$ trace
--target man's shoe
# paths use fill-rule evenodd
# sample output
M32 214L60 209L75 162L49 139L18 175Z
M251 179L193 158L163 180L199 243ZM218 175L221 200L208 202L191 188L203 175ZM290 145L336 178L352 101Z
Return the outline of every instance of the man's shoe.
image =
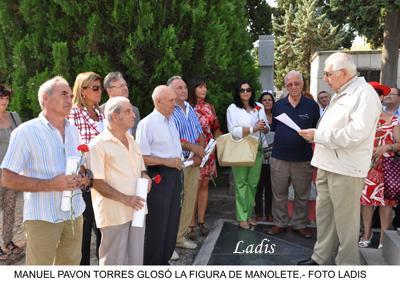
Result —
M312 234L310 230L307 228L303 228L301 229L293 229L294 232L296 232L302 236L302 237L307 238L312 238Z
M186 240L182 243L178 243L177 242L176 247L180 248L189 249L195 249L197 248L197 244L196 243L189 240Z
M264 232L269 235L276 235L286 231L286 228L283 227L273 226L270 228L265 230Z
M311 258L304 260L297 263L299 265L320 265Z
M172 255L170 259L170 260L175 261L173 260L178 260L179 258L179 254L174 250Z

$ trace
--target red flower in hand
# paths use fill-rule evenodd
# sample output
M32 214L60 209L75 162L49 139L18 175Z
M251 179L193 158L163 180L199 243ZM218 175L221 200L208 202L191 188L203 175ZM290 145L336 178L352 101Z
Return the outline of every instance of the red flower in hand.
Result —
M381 119L377 122L381 125L383 125L385 122L385 120L383 119Z
M82 144L78 146L77 149L79 151L83 153L85 153L89 151L89 149L88 145L84 144Z
M161 175L160 174L156 174L152 179L153 180L155 184L160 184L161 180Z
M261 107L258 105L256 105L255 108L258 112L259 111L261 110Z

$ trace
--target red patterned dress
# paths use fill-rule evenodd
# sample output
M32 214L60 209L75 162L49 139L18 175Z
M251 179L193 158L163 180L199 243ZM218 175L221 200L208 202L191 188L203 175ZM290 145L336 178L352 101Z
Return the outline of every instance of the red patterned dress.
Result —
M203 100L199 100L194 109L196 114L198 118L204 134L205 138L206 145L213 137L213 133L220 130L220 124L219 122L213 106ZM207 178L216 177L217 175L215 156L213 152L204 166L204 167L200 169L200 180L203 180Z
M361 205L368 206L397 206L397 200L393 200L385 199L384 196L385 187L384 184L384 177L383 158L394 156L394 152L386 152L376 161L374 166L370 169L366 178L364 187L360 201ZM398 121L397 116L393 116L391 120L390 124L382 124L385 122L381 116L379 121L377 127L374 143L374 148L380 146L394 143L393 131L394 127L398 125Z

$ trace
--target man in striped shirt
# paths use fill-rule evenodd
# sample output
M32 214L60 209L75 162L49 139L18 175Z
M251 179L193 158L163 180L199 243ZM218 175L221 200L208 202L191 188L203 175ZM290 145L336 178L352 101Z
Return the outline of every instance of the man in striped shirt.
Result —
M183 169L184 175L184 195L177 238L176 245L177 247L189 249L196 249L197 244L187 239L186 236L192 217L196 203L198 184L200 172L199 166L205 154L204 147L196 142L202 142L204 141L202 129L197 117L189 103L186 101L188 97L188 92L186 84L180 76L173 76L167 81L167 85L174 90L177 96L175 109L172 117L178 130L183 150L184 159L193 159L193 165Z
M65 175L67 158L71 156L79 156L80 154L77 148L80 142L79 135L75 126L71 125L66 118L72 108L72 92L65 78L58 76L42 84L38 92L38 98L42 111L38 117L22 124L13 131L6 155L1 165L2 171L2 182L5 187L24 192L24 225L27 237L26 264L31 265L68 265L79 264L81 258L82 216L85 206L79 188L89 184L88 178L75 175ZM61 211L61 202L63 191L73 191L70 211Z

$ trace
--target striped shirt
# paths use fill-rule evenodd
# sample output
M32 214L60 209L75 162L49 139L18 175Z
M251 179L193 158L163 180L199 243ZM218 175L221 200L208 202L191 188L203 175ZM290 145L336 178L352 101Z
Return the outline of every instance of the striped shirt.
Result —
M184 102L186 108L186 112L178 105L175 106L175 110L172 116L178 131L181 140L183 139L192 144L197 144L196 140L198 139L199 135L203 133L201 126L197 117L193 109L188 102ZM183 156L188 157L191 152L187 150L183 150Z
M50 123L41 112L38 117L22 124L12 132L9 147L0 168L5 168L13 172L29 177L40 179L51 179L59 175L64 175L66 168L66 160L68 156L79 156L80 154L77 148L80 142L79 134L75 126L65 120L65 134L64 142L59 131L54 127ZM29 220L40 220L55 223L62 222L71 218L70 211L61 211L61 205L62 191L58 192L24 192L24 221ZM86 207L79 189L74 191L74 195L72 202L75 217L80 216Z

